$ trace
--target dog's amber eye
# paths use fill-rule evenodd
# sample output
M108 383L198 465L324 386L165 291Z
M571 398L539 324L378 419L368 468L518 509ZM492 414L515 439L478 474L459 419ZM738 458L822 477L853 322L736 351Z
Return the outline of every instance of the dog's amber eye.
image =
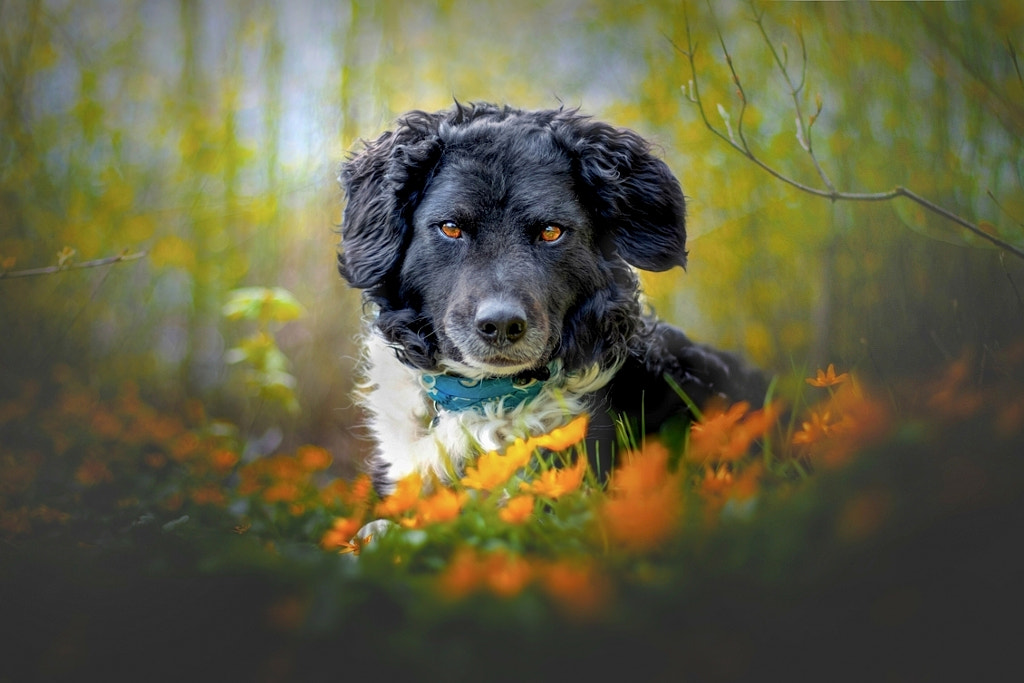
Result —
M554 242L561 238L564 232L562 228L556 225L547 225L540 231L539 236L540 240L546 242Z
M439 225L440 231L447 237L453 239L458 239L462 237L462 231L454 221L445 221Z

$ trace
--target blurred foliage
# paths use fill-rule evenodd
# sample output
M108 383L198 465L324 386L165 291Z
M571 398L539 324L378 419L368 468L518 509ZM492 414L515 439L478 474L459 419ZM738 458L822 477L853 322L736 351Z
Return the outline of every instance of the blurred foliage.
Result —
M205 677L204 663L231 661L236 679L286 680L305 670L341 674L362 664L390 673L410 663L444 660L453 680L475 676L509 643L522 652L505 674L538 676L542 659L563 653L581 670L664 677L687 667L713 680L754 675L781 651L793 654L788 673L848 654L843 637L867 650L914 657L927 673L949 673L926 659L937 650L965 652L968 634L942 623L984 621L975 599L997 610L1017 566L1002 556L1020 532L1020 365L1015 350L1024 325L1023 262L904 199L859 204L816 198L774 178L709 132L690 96L689 30L700 93L715 127L737 126L742 103L732 71L742 80L746 137L759 157L784 176L817 188L820 177L798 138L794 102L770 49L806 79L797 103L813 124L814 155L839 190L868 193L904 186L1011 244L1024 246L1024 11L1019 3L781 3L380 1L210 2L16 0L0 4L0 477L0 604L9 617L0 642L25 656L33 678L72 678L78 667L154 681L153 661L117 656L121 649L154 654L172 672ZM792 402L780 436L749 455L726 429L717 447L765 470L699 466L684 459L692 434L666 435L673 463L688 468L685 526L660 551L604 555L593 546L602 495L508 506L535 519L522 529L481 505L421 543L413 528L354 561L324 539L368 518L355 470L366 449L351 394L361 329L359 296L345 289L334 268L341 198L334 180L341 160L406 110L446 108L453 99L505 101L521 107L573 106L649 137L679 176L689 201L690 271L643 275L651 305L698 340L737 349L781 376L779 394ZM887 442L814 456L812 445L835 431L840 414L805 397L803 378L830 361L865 378L893 423ZM587 586L614 607L583 625L552 595ZM482 585L453 602L437 594L435 581L446 566ZM708 494L744 488L769 492L754 509ZM522 581L512 601L485 587L490 575ZM562 544L603 561L561 565L552 545ZM1004 633L981 629L987 656L1003 648ZM622 544L639 543L659 520L647 517ZM930 678L917 669L896 668L889 678ZM477 538L472 554L457 554L457 538ZM930 638L911 642L897 637L915 627Z
M230 320L247 320L257 323L256 330L227 352L225 358L229 364L243 364L250 393L262 400L266 400L283 408L293 414L300 412L296 391L296 379L289 371L289 361L278 345L271 327L273 323L282 323L301 318L305 312L302 306L291 293L282 288L248 287L234 290L221 311Z

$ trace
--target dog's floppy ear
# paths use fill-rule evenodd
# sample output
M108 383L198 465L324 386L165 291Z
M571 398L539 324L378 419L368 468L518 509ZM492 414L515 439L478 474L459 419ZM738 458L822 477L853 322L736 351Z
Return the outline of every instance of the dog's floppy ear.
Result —
M437 132L440 116L421 112L412 112L401 119L396 130L384 133L377 140L367 143L364 150L345 163L341 171L340 182L347 199L342 226L342 250L338 256L339 272L353 286L359 288L371 287L379 283L399 264L408 236L408 218L439 155Z
M560 131L568 148L578 164L578 174L602 224L597 229L607 231L605 235L616 252L628 263L643 270L664 271L677 265L686 267L685 202L679 183L667 165L651 153L649 144L634 132L618 128L571 113L555 123L555 130Z

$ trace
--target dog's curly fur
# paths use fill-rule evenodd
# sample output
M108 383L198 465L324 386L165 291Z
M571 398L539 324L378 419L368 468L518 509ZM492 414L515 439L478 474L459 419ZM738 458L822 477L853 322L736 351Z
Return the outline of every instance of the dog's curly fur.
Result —
M378 443L376 481L383 492L412 470L452 478L477 448L498 448L516 437L553 428L566 419L566 411L591 413L590 451L599 470L608 470L615 440L615 419L626 419L653 432L675 416L688 416L688 407L664 378L667 374L699 406L717 395L728 401L764 399L765 380L733 356L693 343L680 331L644 313L636 269L659 271L687 264L684 198L676 178L640 136L566 109L529 111L486 104L460 105L439 113L412 112L343 165L341 181L346 197L338 268L350 285L364 290L364 301L374 313L367 345L365 402ZM538 397L520 406L489 405L482 409L450 414L429 404L419 380L423 374L444 372L472 378L551 375Z

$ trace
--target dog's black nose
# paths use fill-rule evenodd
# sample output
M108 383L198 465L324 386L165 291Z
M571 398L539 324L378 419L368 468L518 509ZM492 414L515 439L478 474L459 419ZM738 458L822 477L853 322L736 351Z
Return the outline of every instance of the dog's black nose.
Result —
M503 300L489 300L484 302L478 307L475 319L476 328L481 337L492 344L499 344L514 343L525 335L527 328L526 314L519 305Z

